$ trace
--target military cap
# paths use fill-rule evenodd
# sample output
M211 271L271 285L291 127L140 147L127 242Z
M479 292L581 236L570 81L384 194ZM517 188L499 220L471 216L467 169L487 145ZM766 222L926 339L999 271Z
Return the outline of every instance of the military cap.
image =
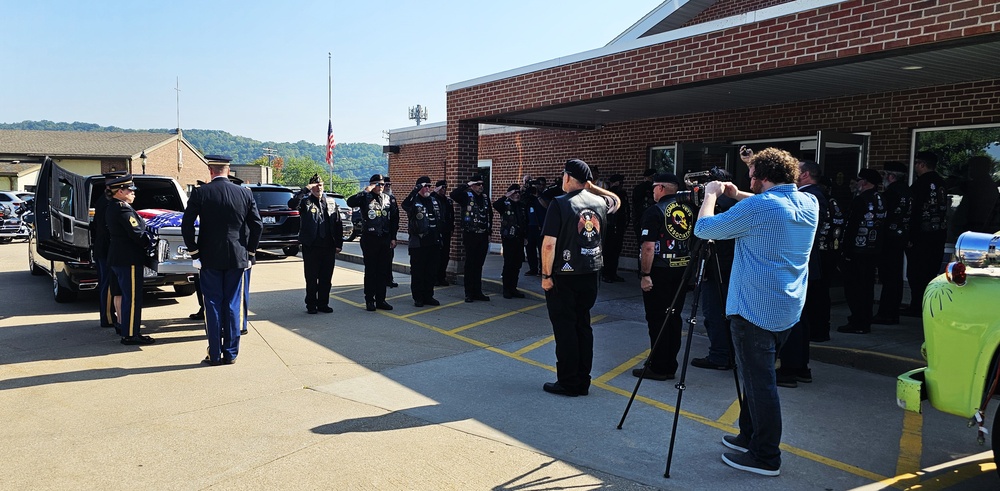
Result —
M420 176L416 181L416 187L420 187L425 184L430 185L430 178L427 176Z
M862 179L870 183L875 186L880 185L882 181L882 177L880 173L873 169L869 168L865 168L860 170L858 175L858 179Z
M516 191L520 192L519 191L521 190L521 186L520 185L515 183L516 184L512 184L507 188L507 192Z
M897 161L886 161L883 167L884 171L889 172L907 173L907 169L905 165L901 162Z
M381 174L373 174L369 180L369 184L373 184L379 182L385 182L385 177Z
M105 180L105 187L112 190L123 189L129 189L134 190L138 189L134 185L132 175L130 174L126 174L124 175Z
M309 184L322 184L323 182L322 178L317 174L315 174L309 178Z
M671 183L676 185L680 189L683 187L682 182L675 174L671 173L658 173L653 176L653 184L664 184Z
M476 173L471 176L468 182L469 187L470 186L476 184L483 184L484 180L482 175L478 173Z
M443 180L438 180L435 184L435 186L447 186L447 181L442 179Z
M228 156L215 154L205 155L205 159L208 161L208 165L215 165L220 166L229 165L232 159L232 158Z

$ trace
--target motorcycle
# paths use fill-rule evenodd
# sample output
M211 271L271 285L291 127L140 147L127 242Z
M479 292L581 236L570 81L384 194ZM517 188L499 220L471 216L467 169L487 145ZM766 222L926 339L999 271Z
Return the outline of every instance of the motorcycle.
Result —
M29 234L29 228L23 217L25 213L30 213L30 202L23 202L15 207L11 205L0 205L0 243L8 243L14 240L20 240L27 241Z

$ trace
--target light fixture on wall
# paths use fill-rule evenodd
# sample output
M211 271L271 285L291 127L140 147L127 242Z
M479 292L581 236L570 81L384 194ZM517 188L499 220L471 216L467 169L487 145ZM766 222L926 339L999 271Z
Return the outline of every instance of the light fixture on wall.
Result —
M147 157L144 151L143 151L140 156L140 157L142 161L142 174L146 174L147 158Z

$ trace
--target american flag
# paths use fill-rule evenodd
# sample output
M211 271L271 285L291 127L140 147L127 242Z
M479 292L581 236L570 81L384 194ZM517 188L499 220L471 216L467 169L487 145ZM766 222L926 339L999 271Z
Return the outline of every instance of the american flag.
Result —
M330 120L328 128L328 135L327 148L326 163L330 166L332 171L333 163L333 153L335 145L335 141L334 136L332 125L332 120Z

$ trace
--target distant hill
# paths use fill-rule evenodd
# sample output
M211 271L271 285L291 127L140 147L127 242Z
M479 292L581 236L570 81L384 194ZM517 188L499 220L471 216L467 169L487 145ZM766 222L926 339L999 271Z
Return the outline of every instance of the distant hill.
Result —
M223 154L233 158L235 164L248 164L264 156L264 148L274 149L274 153L288 161L294 158L309 158L326 168L326 147L303 141L293 143L263 142L217 130L184 129L183 136L203 154ZM387 158L382 152L382 148L379 144L359 143L343 143L336 145L334 153L334 174L345 180L357 180L365 183L371 175L378 173L386 173L388 167ZM26 130L81 131L108 132L146 132L174 134L174 129L155 129L143 130L127 129L111 126L105 127L94 124L78 122L68 123L43 120L5 124L0 122L0 129Z

